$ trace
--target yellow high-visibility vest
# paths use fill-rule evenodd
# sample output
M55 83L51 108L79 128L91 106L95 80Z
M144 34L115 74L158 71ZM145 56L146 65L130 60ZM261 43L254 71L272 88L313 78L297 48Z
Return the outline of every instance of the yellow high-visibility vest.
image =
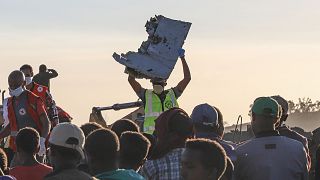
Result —
M162 112L172 108L175 107L179 107L174 91L171 89L169 89L166 95L166 97L163 103L161 101L157 94L156 94L151 90L146 90L145 95L145 117L143 126L144 128L144 132L149 133L147 134L152 134L155 128L155 120Z

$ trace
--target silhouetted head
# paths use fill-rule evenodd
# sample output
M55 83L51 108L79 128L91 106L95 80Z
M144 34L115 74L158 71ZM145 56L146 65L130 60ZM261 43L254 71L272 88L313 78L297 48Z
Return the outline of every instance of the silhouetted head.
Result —
M288 100L286 100L282 97L279 95L275 95L277 96L271 96L272 99L276 100L279 105L281 106L282 110L282 115L280 119L279 123L276 124L276 127L280 126L283 122L287 120L288 117L289 105L287 101Z
M260 97L256 99L255 98L251 111L251 121L252 129L255 135L258 133L265 131L270 131L275 130L275 126L279 121L281 117L282 113L281 106L273 99L269 97Z
M39 150L40 136L38 132L34 129L29 127L27 127L22 129L18 132L15 142L16 140L17 152L18 152L20 156L31 156L35 155L38 151Z
M138 171L143 164L145 163L148 153L150 147L150 143L148 139L140 133L138 132L132 132L128 131L123 133L122 134L120 138L120 168L125 169L132 169L136 171Z
M111 130L117 134L118 138L120 138L121 134L124 132L128 131L139 132L139 126L131 120L127 119L121 119L115 122L114 123L111 128Z
M221 137L222 139L224 131L223 116L220 110L217 108L206 103L205 104L201 104L196 106L193 110L191 116L191 118L195 127L196 132L210 133L214 133Z
M91 132L93 132L95 130L103 128L102 126L94 122L91 122L83 124L80 128L81 128L86 138Z
M22 71L24 73L25 77L33 77L34 73L33 75L33 70L32 66L28 64L25 64L20 67L20 71Z
M86 140L84 148L87 156L89 168L92 174L95 175L108 171L112 171L118 169L118 165L119 151L120 147L118 138L116 134L112 131L108 129L98 129L89 134L89 135Z
M161 94L164 90L164 89L167 84L165 79L155 78L150 80L153 86L153 92L157 94Z
M181 173L183 179L188 180L218 180L224 173L226 169L227 165L227 160L226 153L222 147L217 142L207 139L194 139L186 141L185 149L182 155L181 160L181 166L182 164Z
M157 159L162 157L172 150L178 148L183 148L187 139L194 137L194 131L193 124L191 119L185 111L179 108L171 108L160 115L155 121L155 129L154 133L157 138L157 143L153 154L152 155L152 159Z
M49 140L49 148L50 146L49 155L50 161L55 169L74 168L80 163L81 159L84 159L85 157L83 150L84 145L85 137L81 129L75 125L70 123L61 123L54 127L51 133Z
M25 77L23 73L24 72L18 71L20 70L16 70L12 72L11 72L9 76L8 77L8 84L10 89L13 90L14 90L20 87L21 86L23 86L25 82Z
M47 70L47 68L45 64L41 64L39 67L39 72L46 72Z

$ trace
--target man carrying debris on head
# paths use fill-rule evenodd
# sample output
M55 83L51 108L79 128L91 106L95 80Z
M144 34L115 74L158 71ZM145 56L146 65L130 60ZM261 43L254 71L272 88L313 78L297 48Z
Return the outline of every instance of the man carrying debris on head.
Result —
M136 81L134 77L129 74L128 80L131 86L138 96L144 103L145 117L143 126L144 132L151 134L153 133L155 125L155 119L163 112L173 107L178 107L177 100L181 95L190 81L191 80L191 76L189 68L185 59L185 52L182 48L179 51L179 56L182 62L184 76L183 80L180 81L176 87L168 89L169 90L164 90L164 88L167 84L165 79L161 79L157 78L151 79L151 82L153 86L153 90L146 89L141 86L139 82Z

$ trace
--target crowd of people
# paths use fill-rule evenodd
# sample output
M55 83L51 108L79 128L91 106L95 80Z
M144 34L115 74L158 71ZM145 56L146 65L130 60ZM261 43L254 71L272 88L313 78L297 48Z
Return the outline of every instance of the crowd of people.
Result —
M141 87L133 77L129 75L129 81L136 93L143 100L147 116L144 128L139 127L132 119L122 119L115 121L112 125L105 127L93 122L86 123L79 127L72 123L71 117L61 121L59 111L48 88L49 81L45 80L56 76L57 72L53 70L48 71L44 65L40 65L40 71L48 74L41 78L42 84L38 84L33 77L33 68L29 65L24 65L18 70L13 71L8 78L9 87L11 96L5 101L3 114L5 121L0 132L0 139L7 139L0 152L0 179L35 180L89 180L93 179L106 180L181 180L294 180L319 179L319 160L309 152L307 139L285 125L288 114L288 102L280 96L258 97L254 101L250 111L252 129L255 137L239 144L223 140L224 132L224 125L223 114L218 107L206 103L197 105L193 110L190 116L182 109L178 107L177 99L182 93L192 78L184 57L184 51L179 52L184 68L184 78L175 88L164 90L166 82L160 80L152 81L154 89L149 91Z

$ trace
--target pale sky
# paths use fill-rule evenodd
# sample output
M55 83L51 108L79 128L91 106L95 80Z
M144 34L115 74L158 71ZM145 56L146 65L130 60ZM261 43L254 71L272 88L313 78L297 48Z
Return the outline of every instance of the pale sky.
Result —
M0 0L0 89L7 89L7 77L9 73L26 63L32 65L36 74L39 65L43 63L59 72L59 77L51 81L52 93L57 103L72 115L76 124L82 124L88 121L90 111L93 106L107 106L115 103L136 101L137 97L127 82L127 75L123 73L124 67L111 58L114 51L120 53L138 49L141 43L147 36L144 26L146 21L152 16L160 14L170 18L193 22L192 26L184 46L186 50L186 58L191 70L192 80L179 101L180 106L190 113L195 105L206 102L220 108L226 121L230 124L235 123L238 115L243 115L245 121L249 121L248 113L250 105L256 97L279 94L288 99L296 101L300 97L309 97L315 100L319 100L320 86L318 82L320 63L320 1L316 0L270 0L266 1L248 0L209 0L205 1L185 0L164 0L160 1L134 0L121 1L91 0L57 0L53 1L45 0ZM182 79L183 75L180 59L168 82L168 87L173 87ZM104 113L109 124L131 111L126 110L117 112L111 111ZM148 80L140 80L144 87L151 88Z

